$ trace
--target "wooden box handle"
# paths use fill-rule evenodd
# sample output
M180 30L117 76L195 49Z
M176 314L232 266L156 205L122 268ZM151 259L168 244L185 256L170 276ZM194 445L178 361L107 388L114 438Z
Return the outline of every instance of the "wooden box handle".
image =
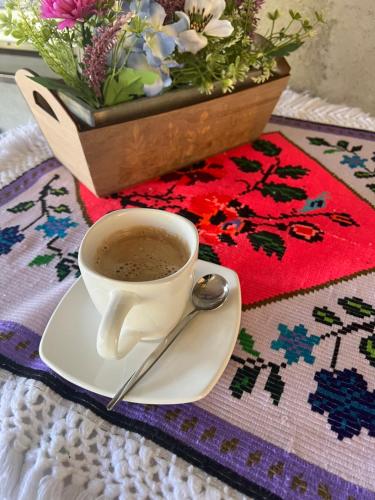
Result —
M52 92L45 87L30 78L37 75L33 72L26 69L21 69L16 72L15 77L16 82L37 121L40 125L40 119L44 123L51 127L61 126L69 129L73 128L77 130L77 126L66 110Z

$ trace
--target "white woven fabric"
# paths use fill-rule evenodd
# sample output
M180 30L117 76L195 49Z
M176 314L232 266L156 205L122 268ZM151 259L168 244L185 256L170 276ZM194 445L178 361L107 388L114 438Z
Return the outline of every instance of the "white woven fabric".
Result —
M224 484L135 433L110 425L80 405L72 403L62 398L40 382L15 376L0 369L0 500L60 500L161 499L238 499L244 497ZM52 155L37 126L31 123L0 136L0 187L4 186L32 167ZM323 100L286 89L275 110L276 114L307 120L370 130L375 130L375 119L356 109L327 104Z

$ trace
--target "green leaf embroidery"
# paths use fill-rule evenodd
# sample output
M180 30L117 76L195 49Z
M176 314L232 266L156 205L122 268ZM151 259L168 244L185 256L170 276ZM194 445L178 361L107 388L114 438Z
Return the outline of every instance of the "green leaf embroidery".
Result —
M337 149L327 149L329 150L325 150L324 153L325 154L332 154L337 152Z
M371 191L375 192L375 184L367 184L366 187L368 187Z
M61 196L67 194L68 194L68 190L64 187L60 187L62 188L52 189L51 188L50 193L55 196Z
M277 234L266 231L260 231L262 232L253 233L248 235L248 238L253 247L257 252L259 249L263 249L267 256L272 256L274 253L280 261L283 256L286 249L284 240Z
M250 367L246 365L245 366L238 368L234 377L231 383L230 388L234 397L241 399L244 391L248 392L250 395L255 385L257 379L261 370L259 366Z
M321 308L319 307L315 307L313 311L313 316L317 322L324 324L328 326L337 325L341 325L343 324L341 320L334 312L329 310L326 306L325 306Z
M330 146L330 145L327 141L322 138L316 137L307 137L307 140L308 138L310 144L318 146L324 145L326 146Z
M245 157L231 157L231 159L238 167L242 172L248 173L252 172L256 172L260 170L262 166L261 163L255 160L250 160Z
M288 202L294 200L303 200L307 198L307 194L302 188L292 187L286 184L269 183L264 185L259 189L264 196L270 196L277 202Z
M365 303L362 299L355 297L350 298L346 297L338 300L338 304L342 306L347 313L353 316L361 318L370 317L375 315L375 309L369 304Z
M337 142L337 146L346 150L349 145L349 142L348 142L344 140L340 140Z
M359 350L366 358L369 362L371 366L375 367L375 335L373 334L369 336L369 337L361 339L360 344Z
M31 208L35 206L35 202L33 201L25 201L27 202L22 202L18 204L15 207L9 208L6 210L13 213L18 213L27 211Z
M60 282L61 281L62 281L70 274L71 270L70 266L68 265L64 262L61 261L55 266L57 271L57 276Z
M353 146L351 149L352 154L353 152L357 152L362 150L362 145L357 145L359 146Z
M270 372L266 383L264 389L269 392L273 403L276 407L279 403L284 389L285 383L282 379L278 372L278 367L272 367Z
M309 171L309 170L300 166L294 166L288 165L284 167L279 167L275 170L275 174L282 178L286 178L289 177L294 179L298 179L306 175Z
M364 171L358 171L354 173L355 177L360 178L368 178L375 177L375 173L368 172Z
M258 151L261 151L264 155L269 156L276 156L281 152L281 148L276 145L270 141L266 140L258 139L252 143L253 148Z
M39 255L32 260L32 261L27 265L31 267L36 266L40 266L49 264L56 256L56 254L46 254L44 255Z
M240 332L239 333L239 342L245 352L257 358L260 354L261 353L253 349L255 342L253 338L250 334L247 333L245 328L241 328Z
M71 213L71 211L69 207L65 204L61 204L55 207L50 207L54 212L59 213Z
M204 244L200 244L199 247L199 259L214 263L220 265L220 261L218 256L210 245Z

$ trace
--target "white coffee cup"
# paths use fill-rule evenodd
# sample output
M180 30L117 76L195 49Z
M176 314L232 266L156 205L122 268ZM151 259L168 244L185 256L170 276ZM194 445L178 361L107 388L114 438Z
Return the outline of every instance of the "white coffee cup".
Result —
M102 316L97 335L97 351L104 359L117 359L124 356L141 340L151 340L163 337L176 325L183 313L191 294L194 267L197 260L199 243L197 230L191 222L183 217L166 211L143 208L133 208L111 212L96 222L86 233L80 246L78 261L84 283L96 308ZM163 229L171 234L179 236L185 243L190 253L187 263L173 274L153 281L131 282L108 278L95 270L95 260L97 250L109 236L117 232L140 226L149 226Z

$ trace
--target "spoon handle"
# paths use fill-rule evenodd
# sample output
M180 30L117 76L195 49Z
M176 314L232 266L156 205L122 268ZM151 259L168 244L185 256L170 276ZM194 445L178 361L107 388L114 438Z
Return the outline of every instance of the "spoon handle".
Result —
M160 343L156 349L148 356L140 366L120 388L111 400L107 405L107 410L112 410L117 403L127 394L150 369L174 341L191 320L197 315L199 311L198 309L194 309L182 319Z

